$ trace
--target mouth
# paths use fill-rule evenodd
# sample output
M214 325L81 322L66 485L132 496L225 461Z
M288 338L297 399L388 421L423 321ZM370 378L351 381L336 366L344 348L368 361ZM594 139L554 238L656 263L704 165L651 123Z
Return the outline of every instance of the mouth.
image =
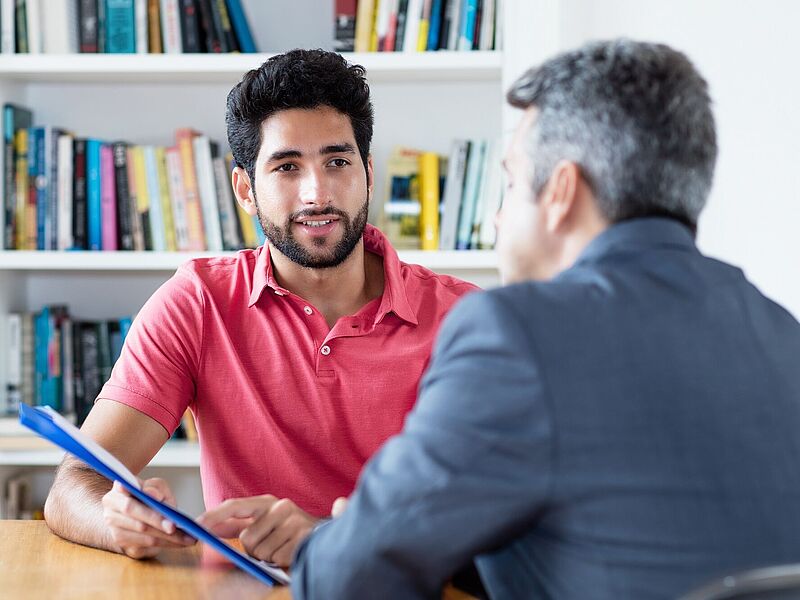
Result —
M314 237L321 237L331 234L337 226L339 219L329 215L324 216L308 217L300 217L294 221L295 225L303 232L307 235Z

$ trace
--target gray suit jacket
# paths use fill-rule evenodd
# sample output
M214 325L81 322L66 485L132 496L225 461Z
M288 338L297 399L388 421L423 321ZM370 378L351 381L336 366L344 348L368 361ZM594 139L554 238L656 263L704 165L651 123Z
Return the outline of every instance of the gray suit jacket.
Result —
M651 218L616 224L593 241L573 267L548 283L528 282L469 296L446 318L415 408L400 435L390 440L366 467L345 515L317 530L296 554L292 587L295 598L438 598L443 583L473 558L490 598L670 598L722 572L800 559L800 325L787 312L761 294L738 269L700 255L687 228L669 219Z

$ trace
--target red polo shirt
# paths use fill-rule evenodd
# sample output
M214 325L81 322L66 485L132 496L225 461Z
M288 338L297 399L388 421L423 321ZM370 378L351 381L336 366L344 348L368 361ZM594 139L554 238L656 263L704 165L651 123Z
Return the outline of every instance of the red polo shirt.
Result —
M273 276L268 247L241 251L234 256L190 260L148 300L133 323L120 358L99 396L126 404L152 417L171 434L188 406L195 414L201 446L201 472L206 508L212 508L225 499L265 494L288 498L318 517L329 513L333 499L351 494L363 464L387 438L401 430L405 416L415 403L418 384L428 360L440 321L460 296L476 288L471 284L399 261L396 252L378 230L368 225L364 233L365 250L384 257L385 292L353 315L340 318L331 330L315 306L278 285Z

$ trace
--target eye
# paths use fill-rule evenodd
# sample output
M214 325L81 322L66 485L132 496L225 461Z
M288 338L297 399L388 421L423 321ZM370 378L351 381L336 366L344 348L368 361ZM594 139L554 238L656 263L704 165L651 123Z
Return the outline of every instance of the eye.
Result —
M275 171L282 172L288 172L292 171L297 170L297 166L291 163L286 163L279 166L275 169Z
M346 159L340 158L335 158L330 161L329 164L333 166L338 168L342 168L350 164Z

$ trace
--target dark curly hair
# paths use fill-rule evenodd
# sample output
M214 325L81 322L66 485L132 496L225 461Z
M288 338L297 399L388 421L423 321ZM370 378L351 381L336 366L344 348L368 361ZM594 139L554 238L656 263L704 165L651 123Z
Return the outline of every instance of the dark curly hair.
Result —
M239 83L228 93L226 111L227 137L236 163L247 172L254 186L255 180L255 163L261 144L261 126L265 119L282 110L293 109L311 109L322 106L328 106L349 117L358 149L366 171L372 136L374 114L364 68L359 65L351 65L339 54L318 49L312 50L295 49L283 54L271 57L258 68L247 72Z

